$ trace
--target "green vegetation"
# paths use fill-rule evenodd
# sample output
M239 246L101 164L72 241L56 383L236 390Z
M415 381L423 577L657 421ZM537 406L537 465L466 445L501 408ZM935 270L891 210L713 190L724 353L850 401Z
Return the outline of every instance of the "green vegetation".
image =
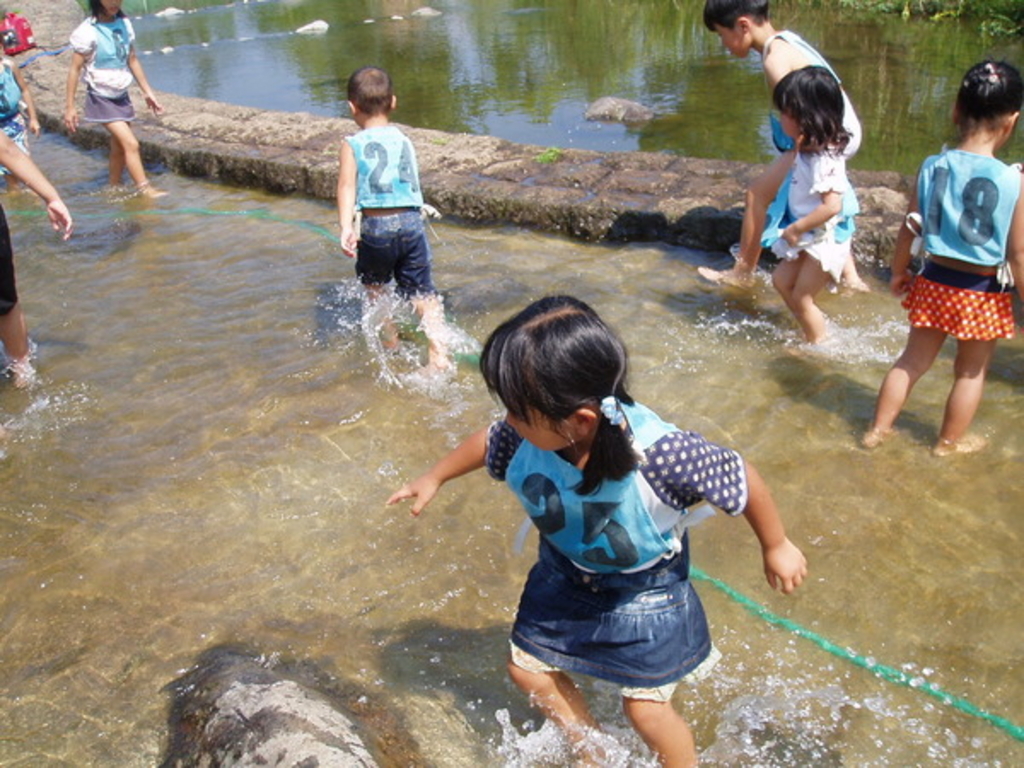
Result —
M899 13L905 18L913 16L925 17L938 21L946 19L961 19L978 23L984 33L992 35L1024 35L1024 2L1020 0L838 0L841 7L862 9L885 13Z
M563 150L556 147L551 147L538 154L535 159L538 163L547 164L555 163L563 157Z

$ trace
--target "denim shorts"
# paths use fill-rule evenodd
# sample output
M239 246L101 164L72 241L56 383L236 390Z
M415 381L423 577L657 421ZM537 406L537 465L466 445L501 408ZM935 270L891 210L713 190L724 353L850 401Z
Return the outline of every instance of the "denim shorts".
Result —
M420 211L409 211L385 216L363 216L361 226L360 237L357 249L356 273L363 285L384 285L396 280L396 293L404 299L437 294L431 275L431 253Z
M696 670L713 650L702 604L688 579L689 563L687 540L683 539L683 550L672 559L647 570L628 574L593 574L581 571L542 538L538 560L527 578L510 641L525 652L561 670L585 674L623 686L653 688L675 682Z

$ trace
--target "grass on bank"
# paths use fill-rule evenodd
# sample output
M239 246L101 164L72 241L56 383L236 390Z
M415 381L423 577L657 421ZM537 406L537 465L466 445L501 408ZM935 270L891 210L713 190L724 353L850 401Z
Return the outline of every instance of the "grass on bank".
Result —
M918 16L936 20L951 19L960 19L977 22L984 33L1002 36L1024 35L1024 0L839 0L840 6L884 13L898 13L905 17Z

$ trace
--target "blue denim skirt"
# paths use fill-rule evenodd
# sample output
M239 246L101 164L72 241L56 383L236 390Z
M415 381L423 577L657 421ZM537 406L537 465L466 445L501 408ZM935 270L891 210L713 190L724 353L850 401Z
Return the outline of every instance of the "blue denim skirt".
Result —
M539 559L528 576L510 639L517 648L563 671L580 673L628 687L653 688L678 681L698 667L709 656L712 646L704 609L688 578L689 564L687 537L683 539L683 550L674 558L645 571L629 574L592 574L580 570L541 537Z

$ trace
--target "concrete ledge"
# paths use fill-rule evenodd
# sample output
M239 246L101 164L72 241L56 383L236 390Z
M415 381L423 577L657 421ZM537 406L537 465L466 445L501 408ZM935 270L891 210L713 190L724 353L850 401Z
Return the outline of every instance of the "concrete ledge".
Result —
M473 223L511 223L589 241L658 241L709 251L724 251L738 240L745 187L763 166L644 152L606 153L565 149L554 162L539 162L543 147L517 144L492 137L456 134L403 126L416 146L426 199L447 216ZM146 163L158 163L181 175L211 179L279 194L299 194L313 198L334 199L337 175L337 151L341 138L357 130L350 119L261 110L160 93L166 113L157 119L139 109L140 119L134 124ZM887 263L913 180L894 172L852 172L862 207L854 247L860 260ZM47 130L64 133L63 117L69 54L40 56L23 70L33 89L41 119ZM60 48L84 14L74 0L22 0L19 8L30 21L41 48ZM105 130L84 125L70 140L87 149L108 146ZM159 57L144 57L147 70L159 66ZM30 50L16 58L23 61L40 52Z

